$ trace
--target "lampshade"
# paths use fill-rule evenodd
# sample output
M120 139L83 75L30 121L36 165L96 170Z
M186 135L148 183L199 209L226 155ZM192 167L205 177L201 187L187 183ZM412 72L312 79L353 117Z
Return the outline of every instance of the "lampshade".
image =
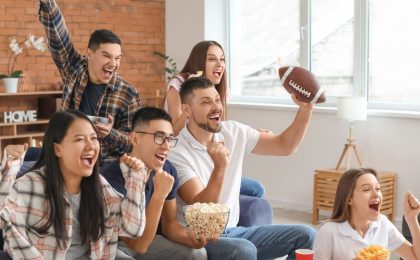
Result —
M366 97L359 97L353 96L351 97L339 97L338 99L337 112L337 117L345 121L353 122L354 121L363 121L367 119L367 102Z

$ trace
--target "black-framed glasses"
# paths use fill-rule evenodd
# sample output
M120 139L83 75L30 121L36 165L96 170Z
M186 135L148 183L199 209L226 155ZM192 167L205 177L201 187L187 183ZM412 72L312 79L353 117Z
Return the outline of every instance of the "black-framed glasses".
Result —
M136 133L147 134L154 135L154 142L159 145L163 145L165 142L166 140L168 143L170 148L174 148L176 145L179 139L173 136L167 136L162 132L157 132L153 133L141 131L133 131Z

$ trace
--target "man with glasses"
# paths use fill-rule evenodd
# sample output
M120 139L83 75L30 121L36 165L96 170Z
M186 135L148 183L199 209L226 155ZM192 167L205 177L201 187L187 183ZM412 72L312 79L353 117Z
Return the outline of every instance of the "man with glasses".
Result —
M132 120L133 130L130 136L133 149L130 155L141 159L147 167L146 200L146 225L143 235L137 239L121 238L116 259L208 259L204 247L208 241L201 239L197 239L178 222L177 215L176 195L178 186L178 178L175 168L166 159L171 148L175 147L178 140L174 135L170 116L163 109L148 107L137 110ZM102 168L101 173L116 190L123 194L126 194L125 183L119 162L114 162Z

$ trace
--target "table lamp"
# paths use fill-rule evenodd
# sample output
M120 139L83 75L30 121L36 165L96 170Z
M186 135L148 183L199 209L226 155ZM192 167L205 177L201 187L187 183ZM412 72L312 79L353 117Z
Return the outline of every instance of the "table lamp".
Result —
M347 161L346 170L349 169L351 158L351 153L346 153L352 149L356 156L356 158L360 166L362 166L362 161L358 151L358 147L357 146L352 138L352 128L355 121L365 121L367 118L367 102L366 97L359 97L353 96L351 97L339 97L337 107L337 117L342 120L349 122L349 138L347 139L347 143L345 143L344 148L341 154L338 162L336 168L338 170L346 154L347 154Z

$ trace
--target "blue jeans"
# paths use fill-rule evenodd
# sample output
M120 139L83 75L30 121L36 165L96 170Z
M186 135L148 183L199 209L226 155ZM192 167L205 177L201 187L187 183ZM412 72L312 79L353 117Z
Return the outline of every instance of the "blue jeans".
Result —
M249 178L243 176L241 180L240 194L243 195L251 196L256 197L263 198L265 192L265 188L263 185L263 184L256 180Z
M208 243L205 247L207 251L208 259L235 259L239 260L268 259L272 259L288 255L287 259L295 259L294 250L303 248L311 250L316 231L311 227L304 225L263 225L265 226L243 227L236 227L227 229L222 237L217 241Z

